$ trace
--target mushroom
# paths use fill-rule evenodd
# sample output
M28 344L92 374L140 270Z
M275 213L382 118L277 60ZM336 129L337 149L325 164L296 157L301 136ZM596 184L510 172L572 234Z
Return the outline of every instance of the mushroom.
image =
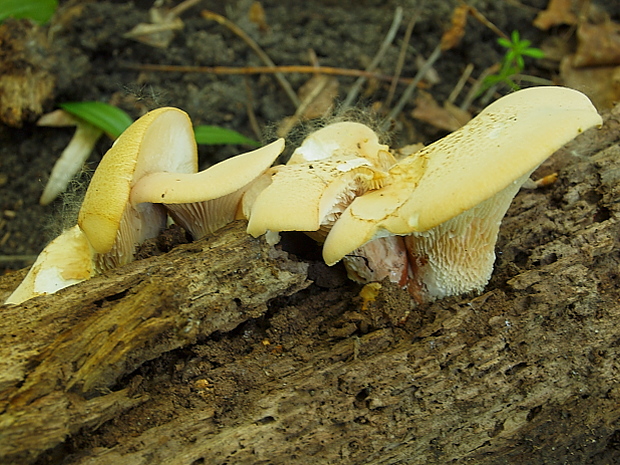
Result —
M105 154L93 176L78 215L78 224L63 233L44 248L24 280L5 303L20 303L38 295L53 293L58 290L85 280L102 271L130 262L133 258L136 245L148 238L155 236L165 227L167 216L162 206L146 204L133 207L129 202L130 191L136 180L151 172L168 171L193 172L197 171L197 151L191 122L187 114L178 109L166 107L149 112L131 125L115 142L110 150Z
M354 155L368 160L377 169L387 170L395 161L387 146L380 144L376 133L369 127L361 123L350 121L344 121L331 124L311 133L293 153L287 164L289 165Z
M333 223L353 198L369 190L376 189L382 185L385 172L395 161L387 146L380 144L376 133L366 126L355 122L340 122L329 125L310 134L295 151L286 165L273 168L270 172L272 182L260 181L264 188L260 193L253 192L251 207L244 203L244 210L249 212L248 233L256 237L267 232L292 231L304 231L321 242Z
M97 253L96 268L100 272L132 261L136 245L157 235L166 225L167 214L162 206L145 203L133 206L130 201L131 190L142 177L157 172L193 173L197 172L197 149L191 122L186 112L170 107L163 107L147 113L125 130L102 159L92 178L78 215L78 224Z
M167 208L174 221L190 232L196 240L222 227L235 219L240 201L245 192L255 180L265 173L284 149L284 139L278 139L270 144L250 152L227 159L199 173L187 174L168 172L154 173L143 177L133 187L130 198L133 205L145 205L145 201L152 204L161 203Z
M524 89L503 97L487 107L464 127L398 162L390 169L384 187L355 198L334 224L324 244L323 255L326 264L332 265L365 244L378 238L395 235L404 236L409 257L410 289L419 300L429 300L476 290L481 291L490 278L495 257L494 250L500 223L517 191L539 165L559 148L588 128L601 124L602 120L587 97L574 89L550 86Z
M35 296L53 293L61 289L90 278L95 273L94 266L94 259L95 253L82 230L76 225L63 233L47 245L39 255L22 282L8 298L4 304L18 304Z
M78 225L67 231L49 244L40 255L24 281L6 303L18 303L41 294L50 293L89 278L95 274L132 261L136 246L149 238L156 236L166 226L168 209L173 217L196 237L201 237L233 220L239 207L239 201L245 190L254 180L267 170L283 149L284 143L282 139L262 148L224 161L202 172L197 174L197 155L195 138L189 116L179 109L167 107L149 112L134 123L119 137L100 163L91 181L78 215Z

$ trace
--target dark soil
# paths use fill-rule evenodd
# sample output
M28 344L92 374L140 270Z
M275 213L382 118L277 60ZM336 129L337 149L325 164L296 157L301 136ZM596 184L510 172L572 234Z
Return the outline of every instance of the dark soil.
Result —
M407 20L414 14L419 14L402 74L408 77L416 74L415 56L427 57L441 38L456 2L428 0L388 1L361 0L353 4L331 0L263 1L268 29L263 31L247 17L251 1L204 2L183 14L184 29L178 32L167 49L158 49L122 37L139 22L148 22L149 2L64 2L54 24L48 51L49 67L56 80L53 98L46 102L45 111L52 110L59 102L93 100L113 102L135 117L162 105L176 106L188 112L194 123L224 126L254 138L271 139L276 124L296 111L272 75L232 76L195 73L138 72L125 66L142 63L217 66L261 66L260 60L240 38L222 26L199 17L203 7L225 15L251 35L277 65L309 65L309 50L313 50L321 65L364 70L377 51L391 23L396 6L403 6L405 18L379 69L386 75L394 72ZM334 360L321 360L322 352L351 336L362 339L355 356L379 354L416 335L420 338L443 310L411 313L410 295L394 287L384 289L377 304L362 310L358 286L347 281L341 267L328 268L319 261L313 245L295 249L293 238L289 250L311 263L310 278L316 283L296 295L271 302L266 316L248 321L231 332L214 335L194 345L168 353L146 364L120 381L116 388L132 382L151 400L96 428L73 436L38 462L44 464L85 463L90 452L125 444L129 450L131 439L197 410L209 411L210 420L222 428L236 424L263 393L261 389L304 367L307 362L331 364ZM0 268L15 269L26 267L63 225L74 222L76 193L43 208L37 202L54 162L71 137L72 129L37 128L34 114L18 128L0 125ZM502 58L494 32L470 18L461 44L441 57L435 67L440 81L429 89L438 102L444 102L468 63L475 64L474 76ZM530 256L529 252L549 240L548 216L531 225L530 243L520 243L521 223L506 220L499 242L501 270L492 279L493 299L508 288L504 281L526 268L556 261L553 255ZM517 30L536 45L547 35L530 25L537 11L547 6L545 0L512 1L474 0L469 2L504 32ZM407 105L388 136L394 146L437 140L444 132L410 118L413 105ZM358 107L368 111L386 98L390 82L370 81L364 86ZM200 147L202 167L242 151L245 147ZM371 392L364 391L363 384L350 375L342 389L355 395L356 402L363 405ZM530 199L546 195L545 191L522 193L508 216L527 213ZM470 346L498 328L488 327L486 317L477 329L470 328L465 338ZM92 171L112 142L102 138L86 169ZM526 73L553 79L554 70L539 69L530 61ZM339 97L344 99L355 78L340 77ZM306 82L309 75L291 74L286 76L295 90ZM254 134L247 112L255 115L262 134ZM567 455L547 453L548 463L558 463ZM448 299L444 308L460 306L458 299ZM365 463L364 458L351 452L352 463ZM606 459L616 449L598 450ZM87 173L77 183L79 192L88 178ZM508 456L496 463L517 463ZM294 131L292 145L302 137ZM267 415L258 422L268 423L273 420ZM570 228L555 228L558 236ZM493 314L503 314L498 303ZM12 255L28 256L11 260Z

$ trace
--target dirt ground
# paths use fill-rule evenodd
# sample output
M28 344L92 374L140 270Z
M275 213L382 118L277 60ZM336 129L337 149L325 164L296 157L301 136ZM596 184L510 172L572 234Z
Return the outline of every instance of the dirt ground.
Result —
M592 370L601 370L610 383L620 372L613 361L618 345L611 329L586 354L560 340L584 341L584 332L605 331L596 324L618 316L618 238L592 246L591 273L597 273L595 285L584 284L585 266L561 261L584 244L570 238L618 218L613 181L605 181L605 157L588 163L566 152L541 168L541 175L562 169L561 181L548 189L520 192L501 229L496 271L483 297L454 298L413 310L409 294L387 284L375 305L362 308L358 285L348 282L343 268L322 265L318 248L293 234L285 238L285 249L309 265L308 277L313 283L300 292L271 300L262 315L248 319L230 331L218 331L141 364L105 388L115 392L131 385L134 397L149 397L108 420L68 434L65 440L40 456L36 464L171 463L284 463L283 454L270 458L268 442L252 441L254 433L222 438L220 454L202 452L172 461L163 452L137 459L141 451L163 451L171 437L157 438L158 432L179 431L173 440L194 448L196 431L185 431L184 425L209 422L208 438L240 427L286 379L303 384L302 376L311 369L301 398L281 396L282 404L297 414L269 410L252 424L283 427L293 463L482 463L616 463L620 458L620 415L593 399L617 400L617 387L594 386L588 380ZM164 50L122 37L138 23L147 22L151 2L61 2L61 11L46 34L49 48L37 50L48 73L54 77L54 89L43 110L52 110L59 102L97 100L115 103L134 117L166 104L187 110L195 124L220 125L264 141L272 139L276 126L296 110L272 75L239 76L132 70L126 65L147 64L222 66L261 66L261 61L246 43L226 28L199 15L206 8L226 16L251 35L277 65L311 65L311 50L320 65L362 70L369 64L389 29L397 6L403 6L405 19L378 69L384 74L393 75L408 19L419 14L401 76L416 75L415 55L428 57L442 36L456 2L427 0L393 1L360 0L355 6L332 0L264 1L265 27L249 18L251 1L212 2L206 0L182 14L184 26ZM53 164L74 130L36 127L33 113L18 128L0 124L0 265L7 273L27 266L59 229L74 221L77 192L44 207L37 202ZM434 67L439 80L427 89L439 103L447 99L467 64L474 64L474 75L502 59L493 31L470 18L461 44L441 57ZM504 373L491 386L471 388L484 399L488 390L497 389L497 405L518 404L517 395L543 388L525 375L539 369L535 376L555 376L563 394L556 398L557 410L540 400L502 423L469 408L477 401L465 391L469 379L483 379L490 372ZM426 437L424 431L398 428L399 416L418 415L422 424L435 414L439 424L460 409L463 415L481 415L478 423L461 422L473 437L477 428L489 428L489 439L518 429L519 422L532 422L518 443L508 436L504 445L477 443L478 452L441 436ZM545 0L518 1L482 0L469 2L505 33L516 29L537 46L549 34L531 26L536 13L547 6ZM431 142L447 132L412 118L410 102L385 137L396 147L414 142ZM502 367L464 364L455 340L472 349L504 340L497 352L511 354ZM565 280L584 286L569 303L555 308L548 302L564 299L536 273L541 266L549 274L566 274ZM388 96L390 82L370 80L362 89L358 107L369 113ZM419 381L430 374L420 355L431 344L443 347L437 369L447 376L430 387ZM372 363L403 371L393 386L359 379L364 374L372 377ZM202 167L242 151L245 147L199 147ZM527 333L535 327L550 328L548 346L516 337L512 325ZM547 347L558 347L573 373L563 371L540 354ZM528 60L525 73L553 80L559 71L540 66ZM412 373L411 402L389 410L406 391L396 386ZM345 425L336 454L317 432L332 438L337 425ZM112 141L101 139L85 170L93 169ZM385 438L382 450L363 444L363 430ZM356 78L339 76L339 97L343 100ZM285 75L296 90L310 78L305 74ZM613 20L620 21L620 5L601 1ZM330 388L350 398L350 404L331 403ZM399 446L418 442L414 449L398 456ZM89 176L86 172L73 188L81 191ZM289 143L298 143L304 131L293 131ZM596 424L598 429L587 428L575 436L579 425ZM404 367L387 357L398 352ZM323 385L311 374L324 373ZM613 146L612 135L601 148ZM244 441L252 444L253 452L245 450ZM388 421L379 412L392 412Z

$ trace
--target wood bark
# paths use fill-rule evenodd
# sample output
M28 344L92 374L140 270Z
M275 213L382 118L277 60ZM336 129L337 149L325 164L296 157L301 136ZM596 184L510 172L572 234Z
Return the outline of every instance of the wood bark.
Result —
M387 464L612 463L620 458L619 320L620 316L620 110L606 117L605 127L580 137L541 168L541 175L558 169L560 178L552 187L519 193L503 224L494 276L483 295L451 298L416 308L402 291L385 284L376 300L360 300L353 285L315 285L266 310L266 300L299 291L308 285L305 266L244 235L242 225L234 225L210 239L180 247L163 256L144 260L53 296L2 310L0 357L0 455L5 463L67 463L79 465L316 463ZM158 361L171 372L162 390L139 372ZM176 352L180 347L192 351L191 357ZM160 413L169 404L168 418Z
M146 401L149 395L135 395L131 385L111 391L120 378L142 364L168 351L194 343L200 337L231 330L248 318L255 318L265 313L269 299L297 291L307 285L306 264L292 262L262 241L248 237L242 224L235 224L224 229L220 235L180 247L165 255L135 262L126 267L66 289L54 295L37 298L18 306L2 307L0 358L0 453L3 463L29 463L42 452L61 443L67 436L81 429L99 425L126 409Z

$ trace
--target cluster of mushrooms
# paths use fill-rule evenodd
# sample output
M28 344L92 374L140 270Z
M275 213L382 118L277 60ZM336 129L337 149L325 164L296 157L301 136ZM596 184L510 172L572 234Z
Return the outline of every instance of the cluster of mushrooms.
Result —
M233 157L197 173L197 152L191 121L184 111L169 107L153 110L136 121L119 138L103 158L92 179L79 212L77 225L61 234L42 251L26 277L5 303L17 304L36 296L51 293L133 260L137 245L159 234L171 219L198 240L237 218L248 219L247 232L255 237L267 234L268 241L277 242L281 231L302 231L323 244L323 257L328 266L343 260L350 278L360 282L380 281L386 278L406 288L419 303L484 288L492 273L499 226L514 196L530 175L551 154L585 130L603 122L587 96L570 88L550 86L529 88L512 93L491 104L465 126L442 139L398 160L388 146L380 144L377 136L369 127L353 122L334 123L308 135L286 164L271 167L286 145L282 139L248 153Z

